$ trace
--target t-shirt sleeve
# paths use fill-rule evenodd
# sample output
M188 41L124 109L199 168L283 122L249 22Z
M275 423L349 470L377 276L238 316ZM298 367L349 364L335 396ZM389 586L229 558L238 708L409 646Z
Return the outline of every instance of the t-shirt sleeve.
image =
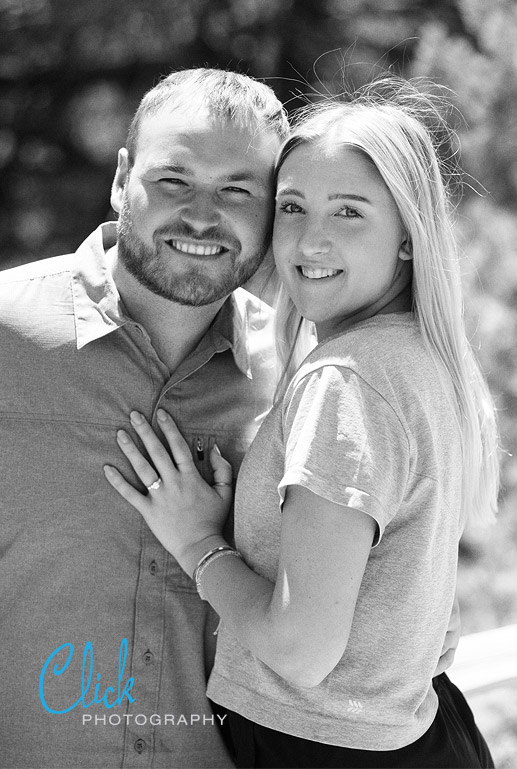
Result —
M401 505L407 483L409 464L409 441L399 417L385 398L355 372L345 367L326 365L306 375L287 393L283 416L285 459L284 473L278 488L282 504L288 485L299 485L332 502L362 511L374 518L379 526L374 545L378 544L386 526L396 514Z

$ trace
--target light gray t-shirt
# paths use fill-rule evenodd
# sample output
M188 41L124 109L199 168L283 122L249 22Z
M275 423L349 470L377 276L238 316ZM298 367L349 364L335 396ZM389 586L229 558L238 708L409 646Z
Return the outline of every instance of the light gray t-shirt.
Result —
M331 501L360 510L376 519L378 530L361 585L348 644L340 662L319 686L305 689L288 683L242 646L221 624L215 665L207 693L215 701L264 726L315 741L359 749L394 750L417 740L431 726L438 703L431 683L447 629L455 592L458 543L463 525L460 511L462 454L460 432L453 404L452 382L441 365L425 347L415 320L410 314L378 315L323 343L310 354L293 379L282 402L277 404L264 422L241 468L236 495L236 544L252 569L274 582L278 563L282 501L287 486L298 484Z

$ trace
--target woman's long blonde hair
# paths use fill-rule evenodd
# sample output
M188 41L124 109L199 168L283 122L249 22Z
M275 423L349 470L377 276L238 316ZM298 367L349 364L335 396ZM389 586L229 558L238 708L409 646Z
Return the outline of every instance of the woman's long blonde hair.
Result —
M452 223L450 151L447 158L440 157L444 147L452 147L452 133L448 128L436 98L425 93L413 82L390 76L363 87L345 102L332 99L303 110L279 156L277 173L289 153L300 144L311 144L326 148L353 146L369 158L377 168L397 205L412 250L413 262L413 310L426 345L433 355L440 359L450 374L456 396L457 415L463 439L463 513L482 522L492 521L496 510L499 478L498 445L495 411L489 391L466 335L463 318L463 302L458 253ZM277 344L282 373L277 393L282 393L313 342L310 324L301 317L282 286L277 299Z

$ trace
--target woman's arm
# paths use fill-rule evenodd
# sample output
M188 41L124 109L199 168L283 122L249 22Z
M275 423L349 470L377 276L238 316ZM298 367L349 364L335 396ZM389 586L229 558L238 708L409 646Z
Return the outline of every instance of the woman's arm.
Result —
M320 683L336 665L346 648L358 593L377 525L368 514L329 501L300 486L288 486L282 510L280 558L275 585L258 575L237 558L218 558L208 565L202 576L203 591L223 622L245 647L286 680L299 686L311 687ZM162 478L162 486L145 497L129 485L114 468L106 469L106 476L117 491L140 511L159 540L177 559L184 570L191 576L200 558L209 550L225 543L221 533L228 506L227 487L210 487L199 476L187 446L169 415L159 422L170 447L174 463L146 421L133 424L143 441L156 470ZM118 443L143 481L148 486L156 475L131 440ZM229 466L218 455L212 455L215 479L223 481Z
M283 678L299 686L315 687L331 672L345 651L352 622L357 596L375 532L375 521L365 513L327 501L300 486L289 486L283 507L281 530L280 559L275 586L258 576L243 563L234 558L222 558L213 562L203 575L203 589L209 600L226 625L239 641Z

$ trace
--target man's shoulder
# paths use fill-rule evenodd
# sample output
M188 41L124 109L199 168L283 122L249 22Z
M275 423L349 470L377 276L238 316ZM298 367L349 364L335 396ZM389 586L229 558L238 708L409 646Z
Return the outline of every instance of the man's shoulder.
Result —
M71 253L48 258L28 263L15 267L0 271L0 286L7 287L16 283L20 283L57 274L70 272L72 267L75 255Z
M232 301L236 308L241 312L247 311L254 313L259 313L266 319L272 318L274 314L274 310L270 305L255 294L250 292L245 287L241 287L234 290L231 296Z
M71 288L73 269L73 255L69 254L41 260L5 270L0 272L0 323L2 327L31 328L35 325L43 327L53 317L56 306L64 308L65 304L72 302Z
M231 295L226 302L223 312L220 316L222 320L219 324L219 329L224 328L223 335L230 340L235 361L239 369L250 379L256 378L256 382L261 382L264 376L268 379L275 367L274 336L273 322L274 314L273 309L267 304L243 288L238 288Z

